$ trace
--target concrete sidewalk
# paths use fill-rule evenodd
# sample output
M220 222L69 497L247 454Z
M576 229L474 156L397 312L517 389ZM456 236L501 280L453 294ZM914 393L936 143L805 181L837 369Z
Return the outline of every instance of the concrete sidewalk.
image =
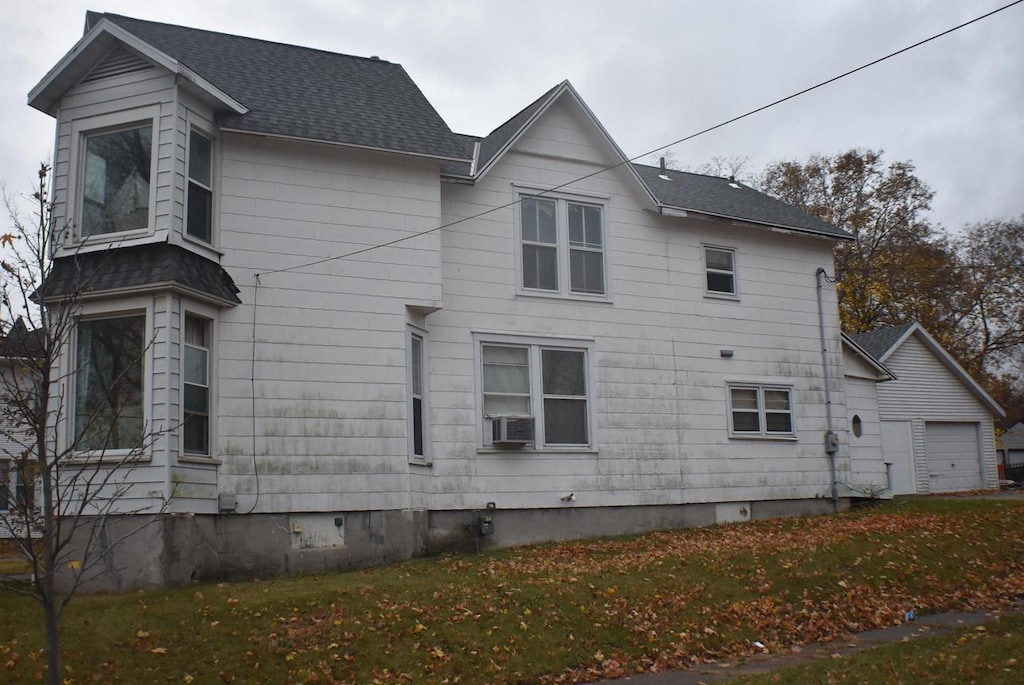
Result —
M956 629L989 623L1006 610L989 612L954 612L918 617L915 621L896 626L854 634L828 643L815 643L787 653L758 655L711 664L703 664L685 671L643 674L612 680L599 681L591 685L700 685L724 682L736 677L766 673L792 666L801 665L838 656L843 657L883 645L919 638L940 635Z

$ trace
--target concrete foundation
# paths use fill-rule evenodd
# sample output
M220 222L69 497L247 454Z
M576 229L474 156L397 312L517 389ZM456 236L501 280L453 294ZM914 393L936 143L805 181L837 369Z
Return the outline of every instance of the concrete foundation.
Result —
M269 514L176 515L108 517L80 530L71 559L86 560L85 590L117 592L143 588L178 587L189 583L276 576L286 574L348 570L396 562L427 554L495 549L510 546L693 527L778 517L822 515L835 511L830 499L617 507L566 507L554 509L474 511L394 511ZM92 532L88 556L83 548ZM487 524L481 526L481 517L489 517L489 533ZM849 507L849 500L841 500L841 510Z

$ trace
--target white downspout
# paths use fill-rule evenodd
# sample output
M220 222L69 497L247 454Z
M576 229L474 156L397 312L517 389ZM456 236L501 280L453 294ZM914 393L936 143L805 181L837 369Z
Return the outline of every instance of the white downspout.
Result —
M831 479L831 494L835 510L839 512L839 503L836 458L837 446L834 441L833 420L831 394L831 375L828 355L823 298L824 279L827 274L824 268L819 268L816 272L817 298L820 338L824 375L824 387L826 414L826 432L824 443L826 454L829 460Z

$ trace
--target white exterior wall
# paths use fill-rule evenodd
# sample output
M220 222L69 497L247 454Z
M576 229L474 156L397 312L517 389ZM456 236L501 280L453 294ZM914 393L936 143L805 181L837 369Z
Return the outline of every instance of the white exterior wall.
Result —
M410 507L406 396L406 305L433 307L441 301L440 236L435 232L350 259L333 260L287 272L274 272L437 228L440 216L439 170L436 163L227 133L222 140L219 236L224 265L241 289L242 306L222 311L217 334L219 350L216 374L219 385L217 458L221 460L220 489L238 493L238 511L326 511L400 509Z
M977 422L980 427L982 482L987 487L997 487L998 481L992 415L984 406L936 356L915 336L910 336L884 363L898 376L897 380L879 385L879 412L883 421L911 421L914 462L918 492L925 493L929 491L928 471L926 458L925 421Z
M845 388L847 403L847 424L850 428L849 432L850 476L852 489L848 491L855 496L864 496L877 493L888 486L886 469L882 453L881 425L878 403L878 386L877 373L860 357L848 353L844 355L845 377ZM859 437L853 434L852 423L855 415L861 419L862 433Z
M572 185L571 192L605 204L610 295L608 302L516 295L516 215L511 206L443 231L445 307L425 319L431 336L434 467L433 509L475 508L494 500L500 509L563 506L559 496L574 492L577 506L687 503L829 496L831 479L822 441L826 429L822 361L816 299L816 269L832 267L831 242L718 222L663 218L648 209L636 184L620 168ZM480 426L474 355L473 332L503 332L534 336L565 336L592 340L591 383L594 408L593 450L497 451L478 448ZM555 105L475 187L443 185L445 224L515 200L517 189L551 187L589 173L615 160L585 121L567 105ZM726 383L732 381L793 385L796 441L728 438ZM736 248L740 296L738 302L703 297L702 246L704 242ZM845 424L835 292L830 284L825 293L836 427ZM849 469L844 432L839 479L845 479ZM720 358L720 349L734 349L733 359Z

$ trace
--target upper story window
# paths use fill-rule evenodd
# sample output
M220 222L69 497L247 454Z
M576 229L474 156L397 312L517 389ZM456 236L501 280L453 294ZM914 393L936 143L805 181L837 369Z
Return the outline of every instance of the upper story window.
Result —
M603 207L596 204L584 203L558 198L526 196L522 198L519 211L520 217L521 286L524 291L563 295L602 296L607 293L605 235Z
M192 128L189 135L188 186L186 230L188 235L206 242L212 242L212 141Z
M729 389L730 419L730 430L733 435L741 437L789 437L795 435L793 419L792 390L788 387L751 385L731 385Z
M736 274L736 255L734 249L720 247L704 246L705 288L707 294L734 297L738 294Z
M83 237L143 229L149 227L150 209L150 186L152 151L152 125L146 124L114 131L85 135L85 148L83 198L80 232Z

